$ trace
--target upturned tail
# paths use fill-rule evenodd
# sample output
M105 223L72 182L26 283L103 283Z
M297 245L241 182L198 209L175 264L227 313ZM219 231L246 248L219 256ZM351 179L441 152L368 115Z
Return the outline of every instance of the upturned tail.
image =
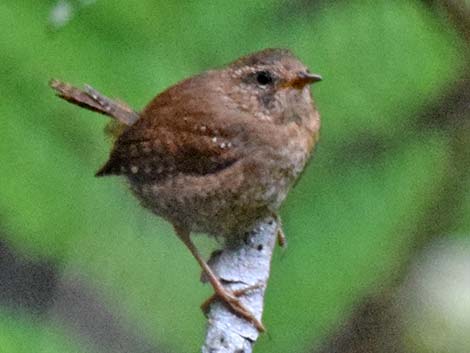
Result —
M97 112L108 116L127 126L133 125L139 119L139 114L127 105L107 97L86 84L83 90L75 87L67 83L52 79L49 84L56 92L57 96L69 102L89 110Z

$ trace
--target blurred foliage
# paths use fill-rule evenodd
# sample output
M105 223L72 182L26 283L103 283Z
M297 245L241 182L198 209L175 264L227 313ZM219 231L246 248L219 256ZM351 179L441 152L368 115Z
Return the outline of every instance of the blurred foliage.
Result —
M68 338L65 332L43 321L33 322L26 316L0 311L0 348L0 352L5 353L26 353L30 352L43 353L59 352L64 353L74 353L81 352L86 353L91 352L80 342L80 349L78 343Z
M468 53L462 40L447 21L417 1L344 2L302 1L174 2L149 0L123 1L70 2L70 12L63 22L50 22L58 3L51 1L4 1L0 2L0 92L0 154L1 158L0 219L10 244L32 258L43 256L55 258L63 269L78 272L95 285L121 315L128 317L142 334L179 351L197 351L204 334L204 318L198 307L211 289L198 283L199 268L173 234L170 226L139 207L120 179L95 179L92 174L106 159L110 144L101 134L107 120L59 101L46 85L52 76L78 84L89 83L107 95L119 97L136 108L143 107L156 93L183 78L206 69L224 64L244 54L267 47L288 47L325 80L313 88L323 121L321 142L307 171L281 211L290 248L275 255L264 320L271 334L262 336L256 352L304 352L313 340L327 333L363 294L392 281L408 253L421 220L444 187L452 157L450 150L452 135L445 130L420 128L416 122L420 112L448 91L467 69ZM0 352L38 351L35 343L50 336L47 329L23 319L12 320L0 312ZM447 214L460 234L470 234L470 191L463 195L453 195L463 205L458 214ZM65 336L45 352L80 352ZM196 239L207 252L213 244L205 239ZM15 344L20 336L32 348L27 349Z
M433 353L448 352L463 353L468 352L470 345L470 338L468 334L470 330L470 244L469 239L461 239L450 237L433 242L425 248L421 255L415 259L411 267L410 273L401 291L401 297L398 301L397 306L406 308L401 315L406 325L406 340L413 352Z

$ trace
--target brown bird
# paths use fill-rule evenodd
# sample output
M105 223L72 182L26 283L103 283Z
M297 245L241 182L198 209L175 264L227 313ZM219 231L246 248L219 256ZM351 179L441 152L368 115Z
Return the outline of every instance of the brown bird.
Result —
M155 97L141 113L136 113L124 104L111 100L89 87L82 91L60 81L52 81L51 85L62 98L86 108L111 116L120 121L119 134L106 164L97 172L97 176L122 175L128 179L131 189L144 206L173 224L176 233L195 257L215 290L215 294L235 312L253 323L260 331L265 328L240 302L236 294L227 291L200 254L190 238L190 232L201 232L233 241L239 239L260 219L276 213L288 192L304 168L318 139L320 118L312 98L309 84L320 81L321 77L312 73L287 49L267 49L244 57L221 69L207 71L176 84Z

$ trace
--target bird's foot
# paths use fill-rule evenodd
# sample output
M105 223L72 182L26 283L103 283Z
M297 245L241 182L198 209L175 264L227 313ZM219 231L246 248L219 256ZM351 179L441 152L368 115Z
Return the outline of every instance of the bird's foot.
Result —
M245 295L246 293L263 287L262 284L255 284L257 285L252 285L245 288L233 291L230 291L224 288L217 288L215 293L204 302L201 307L204 313L207 313L211 304L218 299L227 305L232 311L250 322L261 332L265 332L266 330L262 322L257 319L240 301L239 297Z

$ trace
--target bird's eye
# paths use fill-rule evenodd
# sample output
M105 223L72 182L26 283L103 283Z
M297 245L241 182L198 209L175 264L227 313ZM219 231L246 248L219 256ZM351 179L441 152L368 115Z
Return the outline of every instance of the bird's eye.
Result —
M273 82L273 78L270 72L266 71L261 71L256 73L256 78L257 82L261 85L267 85L272 83Z

